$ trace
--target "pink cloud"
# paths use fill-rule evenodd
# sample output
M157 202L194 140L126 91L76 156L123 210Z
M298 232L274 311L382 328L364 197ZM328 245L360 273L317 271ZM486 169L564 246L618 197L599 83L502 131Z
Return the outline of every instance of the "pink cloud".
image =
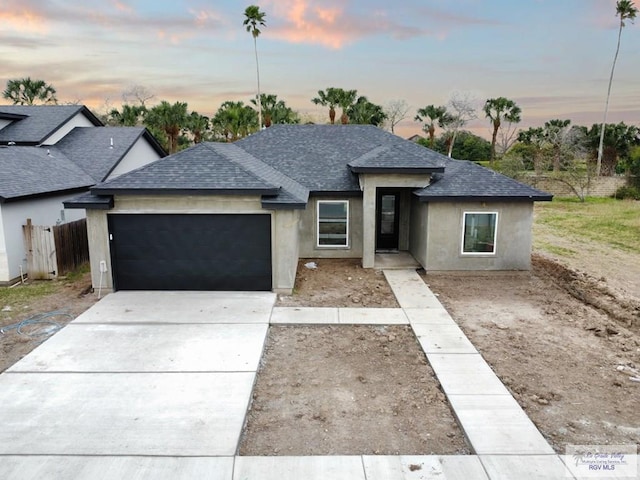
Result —
M0 24L6 26L10 29L20 32L41 33L45 33L48 29L46 18L35 8L31 8L27 5L9 1L10 2L4 2L0 8Z

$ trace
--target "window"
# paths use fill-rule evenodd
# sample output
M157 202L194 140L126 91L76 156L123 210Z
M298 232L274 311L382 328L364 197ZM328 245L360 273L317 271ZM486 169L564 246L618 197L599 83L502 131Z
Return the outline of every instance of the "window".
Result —
M494 212L488 213L464 212L462 254L494 254L496 250L496 242L497 220L498 214Z
M317 246L322 247L348 247L348 201L317 201Z

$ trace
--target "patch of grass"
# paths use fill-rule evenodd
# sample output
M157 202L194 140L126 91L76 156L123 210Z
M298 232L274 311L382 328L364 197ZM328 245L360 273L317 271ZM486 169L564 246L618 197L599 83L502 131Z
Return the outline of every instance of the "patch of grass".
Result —
M0 287L0 310L6 307L10 307L11 311L1 312L0 319L3 322L11 318L12 314L22 310L34 300L53 294L59 290L60 283L52 281L36 281L22 285L19 285L12 288L4 287Z
M541 202L536 205L536 222L552 229L559 236L570 236L603 244L619 250L636 252L640 250L640 202L607 198L587 198L585 202L580 202L576 199L564 199L555 199L551 202Z
M75 282L81 279L82 276L90 272L90 263L85 263L72 272L67 273L65 277L68 282Z
M546 242L539 243L539 248L553 254L560 256L573 256L577 254L577 252L571 249L551 244Z

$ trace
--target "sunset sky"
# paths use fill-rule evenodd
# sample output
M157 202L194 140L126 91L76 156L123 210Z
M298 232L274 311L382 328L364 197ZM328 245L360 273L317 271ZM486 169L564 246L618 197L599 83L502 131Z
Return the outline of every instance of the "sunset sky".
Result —
M616 44L618 23L613 0L342 0L263 0L256 2L266 14L267 26L258 40L262 91L276 94L309 120L326 121L327 111L309 102L319 90L331 86L353 89L382 105L394 99L405 99L413 110L397 132L406 137L421 130L413 120L415 109L430 104L445 104L454 91L467 92L478 99L478 110L487 98L504 96L515 100L523 109L523 127L540 125L550 118L568 118L579 125L601 122L608 80ZM120 107L122 92L132 85L142 85L155 94L154 100L187 101L190 109L211 116L224 100L249 100L255 93L256 83L252 36L243 29L244 10L251 2L231 0L164 1L160 0L0 0L0 84L4 87L6 80L28 76L45 80L57 89L59 101L80 101L101 114L109 106ZM628 22L622 34L622 45L614 80L609 118L610 122L640 123L640 25ZM489 135L489 122L482 117L470 125L476 133Z

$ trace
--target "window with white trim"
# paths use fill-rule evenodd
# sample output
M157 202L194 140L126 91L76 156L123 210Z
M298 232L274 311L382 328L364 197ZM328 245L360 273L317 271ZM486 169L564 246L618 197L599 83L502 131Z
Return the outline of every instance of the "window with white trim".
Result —
M496 250L496 243L498 212L465 212L463 220L462 254L495 254Z
M318 200L317 205L317 247L348 247L348 234L349 202L340 200Z

